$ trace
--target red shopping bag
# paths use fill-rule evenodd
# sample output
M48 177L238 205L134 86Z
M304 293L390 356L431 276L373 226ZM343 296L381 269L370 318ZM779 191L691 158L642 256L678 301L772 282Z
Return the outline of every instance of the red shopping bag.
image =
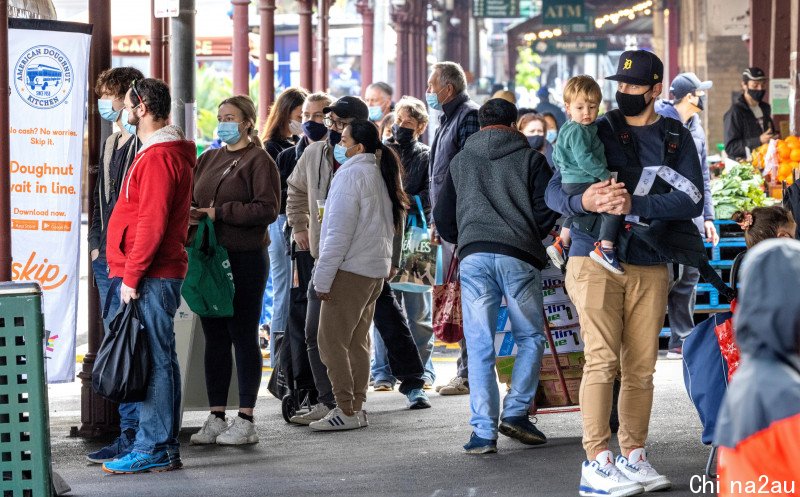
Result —
M433 314L432 318L433 332L437 339L447 343L456 343L464 338L461 302L461 291L459 279L453 277L458 266L458 261L454 254L443 285L434 285L433 290Z
M728 366L728 382L740 364L740 350L735 340L735 336L733 326L733 318L731 314L731 317L715 327L714 331L717 337L721 353ZM735 312L736 300L731 302L731 312Z

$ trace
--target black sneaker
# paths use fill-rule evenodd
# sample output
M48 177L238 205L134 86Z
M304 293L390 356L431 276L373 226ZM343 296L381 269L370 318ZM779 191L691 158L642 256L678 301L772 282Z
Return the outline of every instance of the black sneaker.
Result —
M131 429L127 429L122 433L110 444L97 451L87 454L86 459L93 463L100 464L128 455L132 451L136 434L135 430Z
M528 445L541 445L547 442L546 436L532 423L527 415L519 416L509 417L502 420L499 429L500 433Z

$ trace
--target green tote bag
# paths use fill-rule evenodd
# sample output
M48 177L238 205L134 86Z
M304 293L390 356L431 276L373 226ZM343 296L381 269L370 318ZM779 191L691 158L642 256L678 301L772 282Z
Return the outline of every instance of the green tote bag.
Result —
M217 243L213 222L206 217L200 220L194 240L188 251L188 272L182 288L182 295L193 312L202 317L229 317L233 315L233 301L235 288L228 254L226 249Z

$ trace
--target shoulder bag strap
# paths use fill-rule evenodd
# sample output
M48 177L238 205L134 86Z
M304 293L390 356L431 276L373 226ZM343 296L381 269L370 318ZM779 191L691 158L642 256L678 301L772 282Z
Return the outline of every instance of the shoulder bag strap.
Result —
M216 200L220 187L224 180L233 170L244 157L250 150L256 148L254 144L253 146L248 146L248 148L234 160L228 168L223 172L217 185L215 189L214 195L210 204L209 207L215 207Z

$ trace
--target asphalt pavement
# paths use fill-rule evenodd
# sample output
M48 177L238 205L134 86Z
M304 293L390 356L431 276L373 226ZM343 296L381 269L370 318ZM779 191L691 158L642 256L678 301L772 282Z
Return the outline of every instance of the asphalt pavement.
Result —
M53 385L49 388L53 465L72 488L72 496L245 496L387 496L452 497L510 496L576 496L583 453L580 442L581 428L579 412L537 415L537 426L550 438L547 445L531 448L500 435L498 454L478 456L465 455L461 448L470 435L468 396L442 396L430 391L432 409L407 411L404 397L396 392L368 392L369 428L347 432L319 433L285 423L280 413L280 402L266 392L266 372L256 408L256 422L261 443L245 447L189 446L189 436L201 426L207 413L190 411L184 415L180 446L185 469L166 473L135 475L107 475L84 459L84 454L103 445L102 441L89 441L69 437L70 427L80 424L80 384ZM660 493L665 496L715 495L692 492L691 481L696 491L710 450L700 443L701 425L682 383L681 361L660 360L657 366L656 393L648 445L651 463L673 481L673 491ZM438 383L446 383L455 372L454 351L445 351L437 356Z

